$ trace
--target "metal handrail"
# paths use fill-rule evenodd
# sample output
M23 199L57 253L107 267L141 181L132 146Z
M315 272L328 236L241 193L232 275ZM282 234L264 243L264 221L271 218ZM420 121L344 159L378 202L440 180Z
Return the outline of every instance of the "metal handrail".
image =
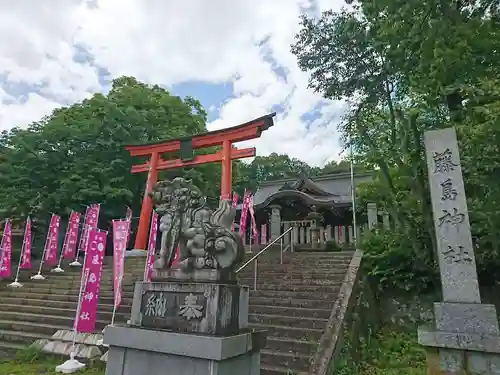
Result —
M263 249L256 254L236 270L236 274L240 272L259 257L265 252L273 245L280 240L282 240L284 236L290 232L293 228L294 227L291 227L270 243ZM281 248L281 252L282 254L282 250Z

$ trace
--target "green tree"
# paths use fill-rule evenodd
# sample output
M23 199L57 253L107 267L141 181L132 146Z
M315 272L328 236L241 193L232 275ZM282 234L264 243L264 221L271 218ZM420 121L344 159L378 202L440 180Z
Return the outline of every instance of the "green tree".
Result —
M126 205L130 205L138 215L142 199L147 174L130 174L131 165L141 163L140 159L130 157L123 147L128 144L144 143L205 132L206 113L199 102L191 98L182 99L155 85L149 86L129 77L122 77L113 81L112 87L107 95L97 94L90 98L69 107L57 109L53 113L25 129L14 128L9 132L4 132L0 139L0 210L3 217L23 218L31 214L36 226L45 228L50 212L67 214L71 209L85 211L84 206L91 203L101 203L102 220L100 225L104 227L111 219L124 216ZM220 184L220 166L214 164L201 166L195 170L177 170L161 173L165 178L176 175L189 175L201 186L209 189L209 194L214 194Z
M377 200L390 212L396 224L396 230L412 240L403 244L400 240L384 244L389 248L399 241L399 252L407 252L410 243L415 257L419 256L424 248L431 259L435 248L422 138L423 132L430 129L455 125L458 129L473 229L477 243L485 246L479 253L481 271L485 274L498 267L498 236L492 234L494 226L500 224L497 208L482 206L497 201L498 174L491 172L496 172L499 116L499 72L500 14L498 2L491 1L385 0L377 1L362 0L350 3L354 6L350 11L324 12L319 19L303 17L301 30L292 49L302 69L310 72L310 86L328 98L350 100L352 110L346 114L340 127L346 147L352 146L358 161L379 170L379 179L359 190L362 199ZM395 254L388 253L377 257L379 261ZM477 207L484 207L489 214L483 214Z

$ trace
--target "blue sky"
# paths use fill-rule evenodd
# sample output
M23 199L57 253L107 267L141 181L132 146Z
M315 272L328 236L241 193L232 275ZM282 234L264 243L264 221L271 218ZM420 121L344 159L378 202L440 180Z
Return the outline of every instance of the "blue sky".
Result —
M173 85L171 88L172 93L181 97L190 96L195 98L200 101L208 113L208 121L215 121L219 116L219 111L222 105L231 98L233 97L233 86L232 82L228 82L220 84L215 84L198 81L193 81L191 82L185 82Z

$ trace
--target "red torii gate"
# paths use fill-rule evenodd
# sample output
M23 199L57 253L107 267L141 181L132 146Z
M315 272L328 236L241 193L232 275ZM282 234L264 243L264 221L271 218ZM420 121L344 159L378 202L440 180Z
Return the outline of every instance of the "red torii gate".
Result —
M255 148L238 149L232 145L234 143L259 138L263 132L273 126L273 119L275 112L240 125L193 136L163 141L156 143L124 146L126 150L130 152L130 156L150 156L150 161L143 164L132 166L131 173L149 172L142 204L138 229L135 244L135 249L146 249L150 219L153 207L152 201L149 195L158 178L158 170L173 169L221 161L222 166L221 187L221 195L219 199L230 200L232 192L232 160L256 156ZM206 155L193 155L193 150L222 145L222 149L214 153ZM181 159L165 160L161 158L161 154L174 152L181 151Z

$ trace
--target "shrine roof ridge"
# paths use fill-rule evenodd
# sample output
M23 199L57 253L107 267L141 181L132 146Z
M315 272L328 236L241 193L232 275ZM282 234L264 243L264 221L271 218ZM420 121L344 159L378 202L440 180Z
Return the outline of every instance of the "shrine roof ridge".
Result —
M303 180L309 180L314 183L318 181L330 180L350 178L350 172L346 170L347 171L342 171L316 176L311 177L307 176L299 176L267 181L262 182L259 186L283 185L287 183L300 181ZM354 173L354 177L373 176L373 171L359 171Z
M145 143L130 144L123 146L127 149L132 149L137 147L146 146L153 146L177 141L181 141L196 138L207 137L221 135L230 131L234 132L240 129L244 129L250 125L260 122L264 123L258 128L260 133L268 129L274 125L273 119L276 115L276 111L271 113L235 126L202 133L200 133L188 136L183 136L175 138L163 139L163 140Z

